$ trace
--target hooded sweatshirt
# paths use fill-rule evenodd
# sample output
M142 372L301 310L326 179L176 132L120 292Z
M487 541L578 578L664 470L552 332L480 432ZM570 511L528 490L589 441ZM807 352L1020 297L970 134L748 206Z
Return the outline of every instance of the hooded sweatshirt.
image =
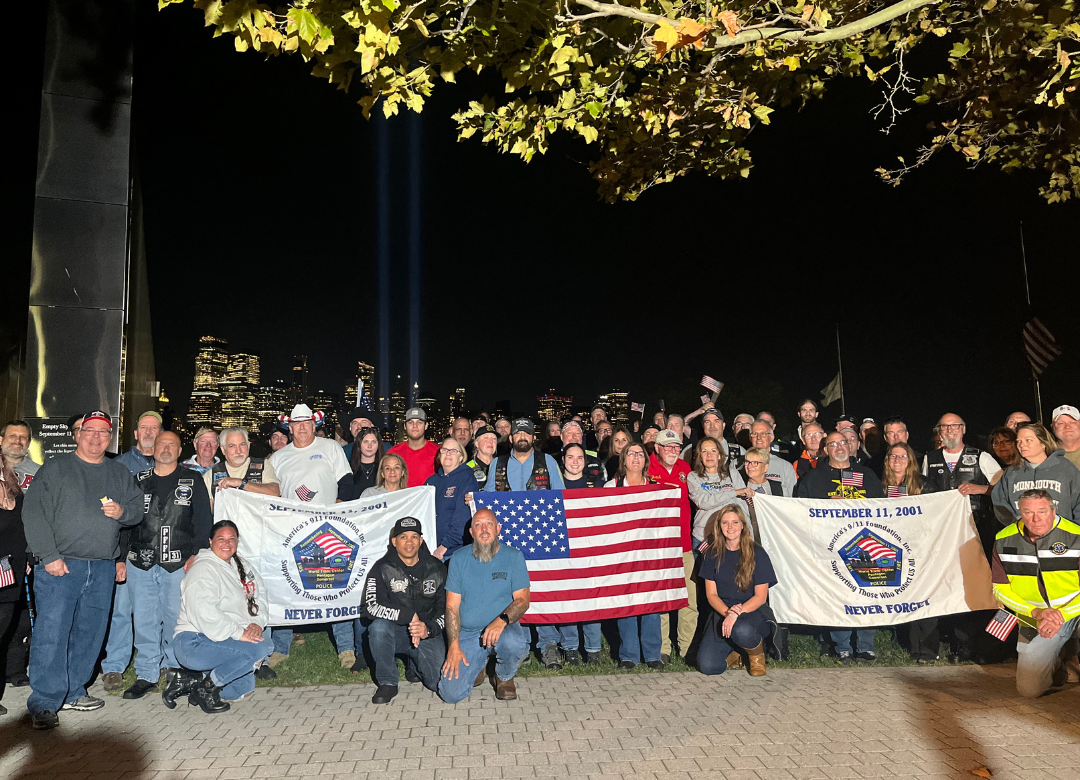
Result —
M704 478L693 471L687 474L687 482L689 497L696 509L693 521L692 536L696 541L704 540L704 530L709 517L722 507L733 503L739 506L749 515L748 507L742 499L737 497L735 491L746 486L739 472L731 468L727 477L722 477L718 474L707 474Z
M201 633L214 642L240 638L246 628L253 623L265 628L268 622L268 602L264 582L251 563L245 562L244 567L246 576L254 582L256 603L258 607L258 615L249 615L245 590L234 562L221 560L211 549L202 549L197 553L195 561L181 582L181 604L174 636L184 632Z
M1024 491L1035 489L1044 489L1057 501L1057 512L1060 517L1076 522L1080 516L1080 471L1065 456L1064 451L1058 449L1036 467L1024 460L1006 469L992 491L991 497L997 517L1002 525L1008 525L1020 519L1018 502Z

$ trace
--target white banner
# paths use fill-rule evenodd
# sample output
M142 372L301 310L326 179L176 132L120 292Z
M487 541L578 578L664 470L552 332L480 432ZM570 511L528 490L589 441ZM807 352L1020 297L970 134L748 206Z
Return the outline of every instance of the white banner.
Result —
M990 570L971 516L969 500L956 491L933 494L889 499L843 500L807 500L760 495L753 497L763 546L770 556L779 583L770 590L770 603L779 622L830 627L866 627L904 623L916 619L998 607L991 587Z
M232 490L218 491L214 504L215 521L230 519L239 529L238 555L259 572L266 584L269 606L269 625L279 626L348 620L362 615L363 585L371 566L386 553L392 525L403 516L418 518L427 539L435 539L434 487L424 486L326 506Z

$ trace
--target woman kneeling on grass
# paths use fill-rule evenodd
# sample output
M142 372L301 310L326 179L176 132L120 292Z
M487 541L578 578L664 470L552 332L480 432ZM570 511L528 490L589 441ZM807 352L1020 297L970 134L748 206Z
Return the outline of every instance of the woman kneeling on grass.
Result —
M269 632L264 633L268 619L268 606L264 582L256 571L247 569L237 553L238 533L236 525L227 519L213 524L209 549L201 550L181 583L181 603L174 644L177 658L184 668L170 675L162 695L163 702L171 709L179 696L188 695L190 704L199 706L207 713L223 712L231 707L220 699L239 700L254 691L254 669L273 648Z
M738 505L730 504L718 510L708 521L705 537L712 542L701 561L699 576L705 581L708 600L714 611L709 617L698 654L698 670L707 675L721 674L728 668L742 667L741 650L749 655L749 672L751 676L764 676L766 672L764 640L769 636L770 628L759 608L766 603L769 587L778 583L769 556L753 539L745 513Z

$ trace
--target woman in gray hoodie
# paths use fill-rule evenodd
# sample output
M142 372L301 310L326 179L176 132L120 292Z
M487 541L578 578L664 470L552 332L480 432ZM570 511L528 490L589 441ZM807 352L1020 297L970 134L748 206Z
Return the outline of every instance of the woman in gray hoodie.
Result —
M1020 462L1008 468L993 489L991 497L997 517L1002 525L1008 525L1019 519L1018 500L1025 490L1042 489L1050 493L1056 502L1058 515L1074 522L1080 518L1080 471L1064 455L1064 451L1059 449L1052 435L1039 423L1030 422L1018 425L1016 446L1022 458Z

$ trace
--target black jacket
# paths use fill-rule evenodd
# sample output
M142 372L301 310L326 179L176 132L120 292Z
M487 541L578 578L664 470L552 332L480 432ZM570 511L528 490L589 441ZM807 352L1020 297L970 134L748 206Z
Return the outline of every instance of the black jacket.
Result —
M884 491L880 479L867 466L853 463L844 471L853 475L858 474L862 476L862 486L842 485L843 477L842 470L832 467L827 456L818 461L817 467L809 471L798 481L794 497L822 499L829 498L859 499L864 498L884 498Z
M409 625L415 612L428 629L429 637L441 634L445 627L445 587L447 576L447 567L428 552L426 544L421 544L418 563L411 567L405 566L393 545L388 545L387 553L372 566L365 583L365 611L370 618L388 620L398 625Z
M209 497L202 474L178 465L170 475L159 476L152 469L136 474L136 482L144 496L144 516L142 522L123 532L121 538L122 552L126 549L126 562L148 572L156 564L171 573L183 567L189 557L208 547L213 521Z

